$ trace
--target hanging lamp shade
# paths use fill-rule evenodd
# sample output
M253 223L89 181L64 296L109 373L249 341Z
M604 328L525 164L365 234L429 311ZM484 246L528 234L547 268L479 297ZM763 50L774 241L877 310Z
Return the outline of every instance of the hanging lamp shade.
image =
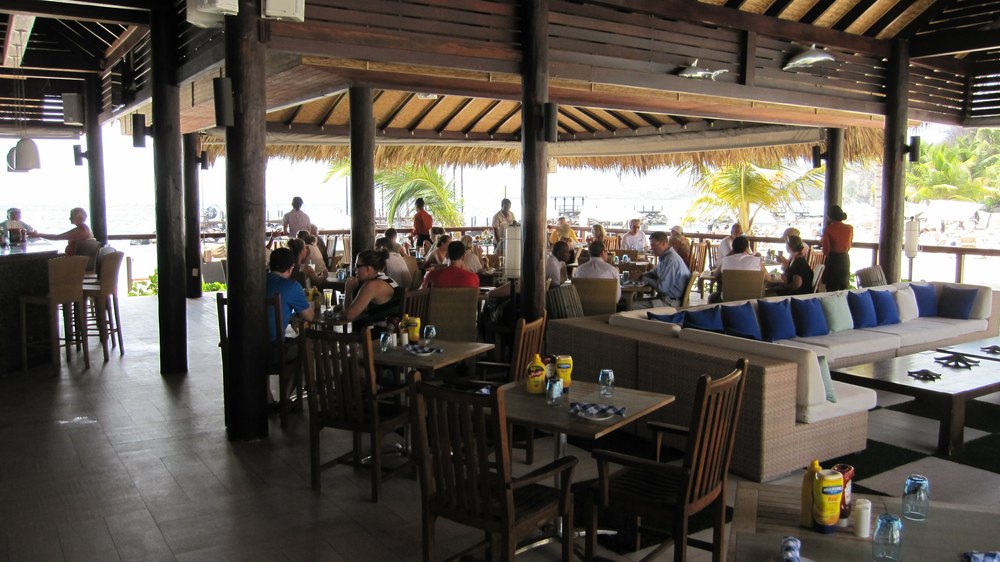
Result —
M21 138L15 146L13 156L15 170L20 171L26 171L40 168L40 160L38 148L34 141L28 138Z

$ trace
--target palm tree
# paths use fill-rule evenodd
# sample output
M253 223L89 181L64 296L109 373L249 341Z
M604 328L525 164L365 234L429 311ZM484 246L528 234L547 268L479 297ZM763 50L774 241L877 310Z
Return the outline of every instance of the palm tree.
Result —
M380 171L375 174L375 186L380 190L383 203L386 207L388 224L393 224L397 216L408 216L414 212L414 205L417 198L423 198L428 209L439 223L446 226L460 226L464 219L454 200L454 187L453 182L446 181L438 169L427 165L410 164L393 169ZM324 182L345 177L350 175L350 161L345 159L331 162Z
M797 176L791 167L783 164L774 169L764 168L748 163L742 163L715 168L704 166L689 166L686 170L693 175L695 188L703 194L688 209L685 221L697 218L719 218L725 215L735 215L747 233L751 232L754 219L761 208L777 212L779 208L801 199L806 190L823 187L823 168L812 169L802 175Z
M915 202L927 200L952 200L982 203L995 200L1000 192L996 177L1000 170L1000 135L988 129L982 129L959 136L953 142L929 145L922 152L918 162L908 168L906 182L906 199Z

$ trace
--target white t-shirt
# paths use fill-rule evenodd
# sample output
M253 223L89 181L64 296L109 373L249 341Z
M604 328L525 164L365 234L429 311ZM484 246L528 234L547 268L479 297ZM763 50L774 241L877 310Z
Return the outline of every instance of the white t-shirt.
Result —
M567 280L566 265L550 252L546 259L545 269L546 277L552 281L550 286L559 286Z
M397 283L400 287L408 288L412 286L412 276L406 262L401 255L395 252L390 252L387 261L385 273Z
M477 274L484 269L481 261L477 255L471 251L467 251L464 256L463 261L467 269L472 272Z
M762 270L762 261L760 257L754 255L742 253L743 254L734 254L721 258L719 264L720 270L747 270L751 271L758 270Z
M622 236L621 241L621 248L625 250L630 250L643 251L649 248L648 240L646 234L640 231L635 234L627 233Z
M297 236L298 232L302 230L308 230L308 228L311 223L309 216L303 211L293 209L293 210L285 214L283 218L283 223L287 228L289 235L293 237Z
M574 278L603 278L620 280L620 271L612 265L599 258L593 258L577 267L573 275ZM621 298L621 288L620 284L616 284L617 289L616 300Z
M719 244L718 255L719 259L727 256L733 251L732 247L733 237L729 236L721 240Z

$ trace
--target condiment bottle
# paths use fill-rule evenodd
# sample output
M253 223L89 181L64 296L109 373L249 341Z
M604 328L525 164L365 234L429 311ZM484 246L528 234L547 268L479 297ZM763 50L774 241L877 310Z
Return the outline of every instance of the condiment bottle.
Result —
M816 475L821 469L818 459L814 459L807 468L803 476L801 495L801 502L800 523L803 527L812 528L813 524L813 515L812 511L813 501L813 483Z
M531 394L544 394L546 389L545 367L539 354L535 354L533 361L527 366L527 391Z

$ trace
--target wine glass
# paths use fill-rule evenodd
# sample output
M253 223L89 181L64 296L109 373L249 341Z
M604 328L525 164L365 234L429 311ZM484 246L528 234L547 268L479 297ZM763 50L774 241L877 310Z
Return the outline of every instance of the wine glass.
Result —
M430 346L437 334L435 326L431 324L429 324L423 327L423 346Z

